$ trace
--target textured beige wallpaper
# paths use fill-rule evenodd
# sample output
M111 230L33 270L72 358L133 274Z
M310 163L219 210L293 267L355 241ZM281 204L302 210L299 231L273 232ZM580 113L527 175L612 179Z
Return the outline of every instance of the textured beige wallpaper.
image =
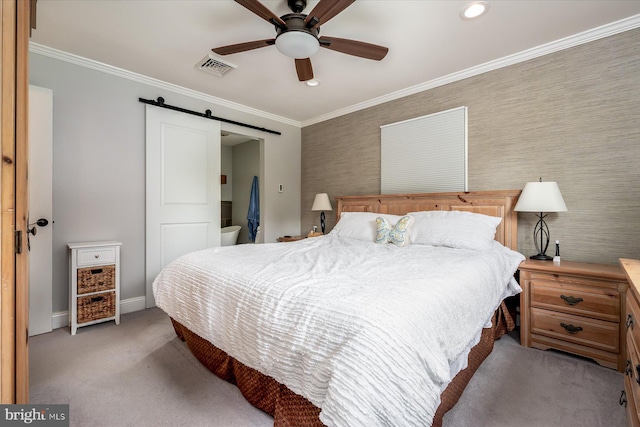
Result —
M303 234L319 223L319 213L310 211L314 194L327 191L335 207L335 197L341 195L376 194L380 192L380 126L461 106L468 106L469 190L521 189L527 181L557 181L569 211L548 216L551 239L561 241L561 254L564 259L615 264L619 257L640 258L640 28L497 70L303 128L302 133L302 180L301 221ZM519 250L527 256L535 253L532 232L536 220L534 214L519 213ZM335 223L335 211L327 214L327 233Z

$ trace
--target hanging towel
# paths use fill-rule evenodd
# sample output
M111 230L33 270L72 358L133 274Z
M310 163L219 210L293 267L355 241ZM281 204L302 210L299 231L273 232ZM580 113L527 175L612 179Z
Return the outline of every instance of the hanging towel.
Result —
M251 242L255 242L256 237L259 225L260 225L260 213L259 196L258 177L254 176L251 190L249 207L247 217L248 220L249 238Z

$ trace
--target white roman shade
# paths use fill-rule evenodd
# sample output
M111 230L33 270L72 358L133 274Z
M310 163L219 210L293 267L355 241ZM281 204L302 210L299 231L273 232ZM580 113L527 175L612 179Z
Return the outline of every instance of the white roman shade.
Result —
M381 194L401 193L440 192L467 191L467 106L453 109L387 125L381 126Z

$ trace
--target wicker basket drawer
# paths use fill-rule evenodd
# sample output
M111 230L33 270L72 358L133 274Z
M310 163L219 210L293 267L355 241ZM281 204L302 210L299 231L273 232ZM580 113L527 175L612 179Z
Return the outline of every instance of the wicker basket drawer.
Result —
M84 323L96 320L115 316L116 312L116 297L115 292L107 292L103 293L97 294L77 298L77 323Z
M109 290L115 289L115 265L109 265L105 266L101 266L82 268L77 269L77 294L84 294Z

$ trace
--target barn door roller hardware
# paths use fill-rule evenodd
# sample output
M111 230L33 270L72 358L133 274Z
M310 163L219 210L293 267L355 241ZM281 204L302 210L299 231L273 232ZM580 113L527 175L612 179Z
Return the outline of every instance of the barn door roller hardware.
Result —
M232 124L274 134L281 135L281 132L268 129L236 121L213 116L211 110L208 109L203 113L198 112L166 104L164 98L158 96L157 100L151 100L139 98L140 102L147 104L180 112L214 120Z

